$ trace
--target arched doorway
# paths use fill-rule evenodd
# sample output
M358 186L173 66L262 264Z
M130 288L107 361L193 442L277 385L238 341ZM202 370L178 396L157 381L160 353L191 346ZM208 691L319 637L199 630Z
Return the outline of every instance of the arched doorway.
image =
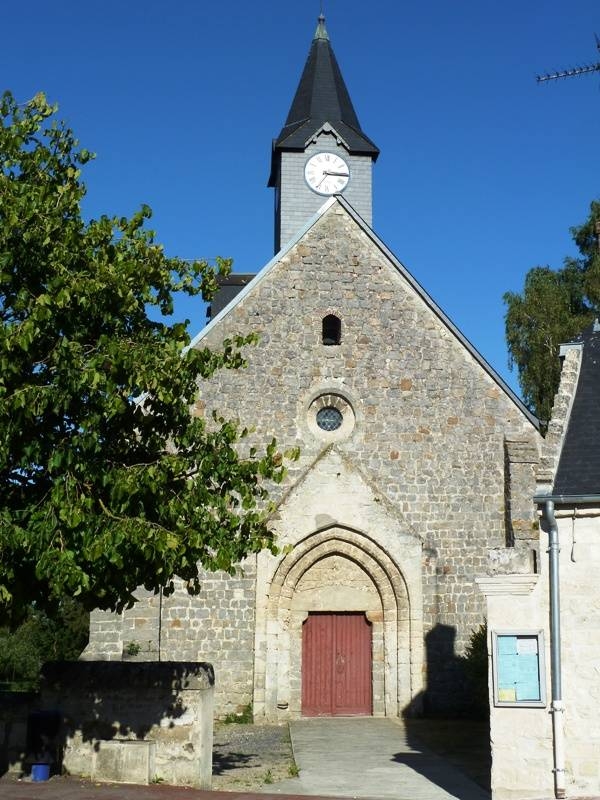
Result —
M397 564L377 543L361 532L336 524L303 538L274 568L271 580L259 581L264 587L264 617L259 616L255 668L255 708L258 713L272 719L301 716L303 712L303 676L307 666L303 661L303 632L306 620L321 613L336 616L354 615L368 629L370 636L370 701L368 709L364 699L360 713L372 713L376 716L396 716L409 704L422 668L421 628L416 619L411 619L411 605L407 585ZM257 599L257 610L263 604ZM326 624L337 625L336 620Z

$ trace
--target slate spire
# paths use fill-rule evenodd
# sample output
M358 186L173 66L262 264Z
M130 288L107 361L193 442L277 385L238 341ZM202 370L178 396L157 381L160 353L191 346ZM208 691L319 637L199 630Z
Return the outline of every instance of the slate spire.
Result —
M284 126L274 143L274 150L303 150L311 136L320 130L327 122L342 139L350 153L369 155L375 160L379 153L378 148L363 132L333 51L325 24L325 18L322 13L318 19L318 23L305 66Z
M318 18L318 23L314 38L315 39L323 39L330 40L325 26L325 17L321 11L321 13Z

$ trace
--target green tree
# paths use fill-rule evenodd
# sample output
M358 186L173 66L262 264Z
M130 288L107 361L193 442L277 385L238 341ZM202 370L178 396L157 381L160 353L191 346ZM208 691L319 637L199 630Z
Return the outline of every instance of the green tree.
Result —
M549 267L535 267L527 273L522 293L507 292L503 297L506 305L505 326L511 368L516 365L523 397L527 405L545 422L549 419L560 376L559 345L572 339L583 330L598 313L600 305L600 254L598 246L598 236L600 220L600 202L594 201L591 205L589 217L583 225L571 229L572 236L580 252L580 258L566 258L561 269L553 270Z
M55 610L55 614L51 619L42 611L30 606L24 620L13 632L7 628L0 629L0 680L13 686L17 684L25 688L36 688L39 683L41 666L47 661L68 660L76 660L87 644L89 631L89 615L80 604L70 598L63 598Z
M85 222L79 205L85 193L80 170L94 156L82 148L41 93L22 106L7 92L0 100L0 620L16 625L33 602L38 609L56 610L62 597L76 597L85 608L120 609L132 603L135 587L172 591L174 574L183 578L192 592L199 591L197 562L209 569L232 571L243 556L275 545L267 523L266 484L283 478L282 458L273 441L263 454L240 455L239 442L246 432L229 420L193 418L189 410L200 381L221 368L240 368L245 364L238 348L252 341L251 337L225 342L220 352L185 349L189 342L184 323L167 324L176 291L208 298L216 287L216 274L207 263L168 258L144 225L151 212L146 206L130 219L105 217Z

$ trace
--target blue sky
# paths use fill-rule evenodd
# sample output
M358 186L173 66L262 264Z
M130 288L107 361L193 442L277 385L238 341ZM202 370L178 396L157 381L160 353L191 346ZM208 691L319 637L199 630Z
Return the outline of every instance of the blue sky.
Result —
M564 256L574 252L568 228L585 220L591 200L600 196L597 134L600 115L600 74L537 86L535 73L599 60L593 30L600 32L600 14L593 0L477 0L420 2L324 0L328 31L363 129L382 150L374 172L374 229L497 371L515 386L515 377L508 372L503 326L503 292L521 289L526 271L536 264L560 265ZM1 81L22 101L43 89L85 145L99 156L83 175L88 187L85 214L130 214L144 202L154 209L152 226L169 254L185 257L233 256L237 271L255 272L272 257L273 193L267 187L271 141L283 124L306 57L319 11L319 0L250 2L242 0L105 0L98 2L31 0L2 7ZM177 306L177 316L189 318L192 335L204 325L204 307L188 301Z

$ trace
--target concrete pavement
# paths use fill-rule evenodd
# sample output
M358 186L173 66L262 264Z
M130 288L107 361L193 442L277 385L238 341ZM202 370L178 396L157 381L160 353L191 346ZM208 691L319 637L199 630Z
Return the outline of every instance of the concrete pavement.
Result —
M384 800L489 800L490 795L444 759L434 754L419 744L411 742L402 723L388 719L362 718L323 718L293 721L290 725L292 745L300 776L270 785L267 791L303 795L317 795Z

